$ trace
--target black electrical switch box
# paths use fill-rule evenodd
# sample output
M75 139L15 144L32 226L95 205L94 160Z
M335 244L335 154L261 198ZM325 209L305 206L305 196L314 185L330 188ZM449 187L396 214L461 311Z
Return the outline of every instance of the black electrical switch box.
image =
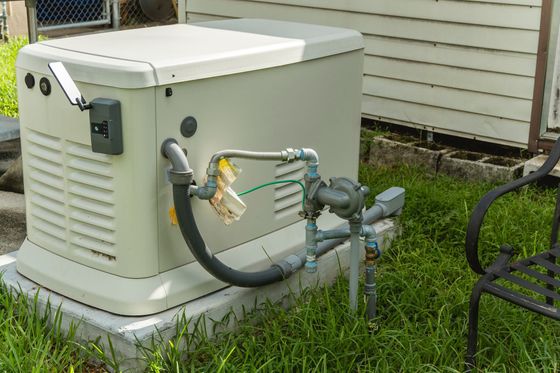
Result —
M123 154L122 128L121 111L120 102L116 100L103 98L96 98L91 102L90 117L90 128L92 152L115 155Z

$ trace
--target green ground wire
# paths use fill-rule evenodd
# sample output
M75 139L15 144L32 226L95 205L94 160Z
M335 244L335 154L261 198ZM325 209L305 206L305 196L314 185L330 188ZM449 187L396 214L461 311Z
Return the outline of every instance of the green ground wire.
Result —
M301 182L297 180L277 180L279 181L274 181L263 184L244 191L239 193L238 192L238 196L242 196L265 187L268 186L278 184L294 183L298 184L301 188L303 193L302 202L302 209L304 206L306 196L306 192L305 187L302 182Z

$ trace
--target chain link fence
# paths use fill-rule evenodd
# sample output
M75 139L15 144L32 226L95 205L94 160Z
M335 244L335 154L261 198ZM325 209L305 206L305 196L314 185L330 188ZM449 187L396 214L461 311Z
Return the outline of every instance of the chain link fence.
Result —
M184 13L181 22L185 22L185 0L34 0L30 0L30 6L26 1L25 5L34 10L26 15L30 23L30 31L30 35L34 35L34 42L37 37L37 31L50 37L54 37L83 32L80 28L87 32L95 31L96 28L111 28L115 29L154 26L164 24L176 23L179 14ZM0 0L0 40L8 35L7 20L11 15L7 12L7 1L19 1L23 4L24 0ZM76 29L66 33L65 29Z
M37 0L37 23L39 31L46 31L67 28L84 27L110 25L115 28L153 25L165 23L176 22L177 7L176 0Z
M178 11L177 6L177 0L119 0L120 4L120 22L121 26L125 27L142 25L147 26L171 23L176 23Z
M111 25L111 0L37 0L37 27L39 31L46 31L65 28L107 25Z
M120 17L119 22L121 27L126 27L135 26L146 25L152 22L146 15L143 11L141 6L139 0L119 0L119 9Z

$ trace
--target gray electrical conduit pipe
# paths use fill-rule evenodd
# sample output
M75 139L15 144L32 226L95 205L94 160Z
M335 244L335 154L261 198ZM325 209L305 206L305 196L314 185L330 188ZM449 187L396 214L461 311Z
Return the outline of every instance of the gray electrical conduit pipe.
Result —
M212 198L216 192L217 188L217 177L219 173L219 161L223 158L235 158L259 160L276 160L288 162L292 162L297 159L306 161L308 165L314 167L315 173L319 160L317 153L312 149L295 149L289 148L284 150L276 152L260 152L241 150L223 150L216 153L212 156L206 173L208 177L205 185L194 189L191 192L199 198L207 200Z
M318 232L316 238L320 242L317 248L316 256L319 257L323 255L335 247L347 241L350 237L350 232L347 221L332 230ZM286 273L289 269L290 273L295 273L304 266L306 259L306 251L303 250L286 258L275 264L285 269ZM394 214L396 211L392 211L387 215L384 214L384 210L380 204L376 204L364 212L362 224L365 225L369 225L380 219ZM376 233L373 229L365 231L366 227L362 227L361 236L368 236Z
M173 185L173 198L180 229L186 243L195 258L208 272L221 281L240 287L257 287L284 280L303 265L305 261L305 253L302 261L298 255L293 255L275 264L265 270L254 272L245 272L234 269L222 263L208 248L198 229L192 210L189 192L189 188L193 178L193 172L188 163L187 157L174 139L167 139L162 145L162 153L172 162L172 168L169 172L170 180ZM389 216L398 210L388 212L386 207L376 204L365 213L364 220L369 219L376 220L384 216ZM323 242L319 245L317 255L321 255L348 239L341 238ZM297 262L292 261L297 258Z

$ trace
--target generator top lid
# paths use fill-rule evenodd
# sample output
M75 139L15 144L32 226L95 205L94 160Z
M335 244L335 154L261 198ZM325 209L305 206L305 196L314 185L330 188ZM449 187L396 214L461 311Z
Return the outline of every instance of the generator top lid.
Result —
M16 65L17 67L49 75L47 63L62 60L73 79L78 81L124 88L137 88L162 85L238 73L285 65L364 48L361 33L346 29L289 22L255 19L237 19L231 20L206 22L188 25L182 24L95 34L46 41L27 46L20 51Z

